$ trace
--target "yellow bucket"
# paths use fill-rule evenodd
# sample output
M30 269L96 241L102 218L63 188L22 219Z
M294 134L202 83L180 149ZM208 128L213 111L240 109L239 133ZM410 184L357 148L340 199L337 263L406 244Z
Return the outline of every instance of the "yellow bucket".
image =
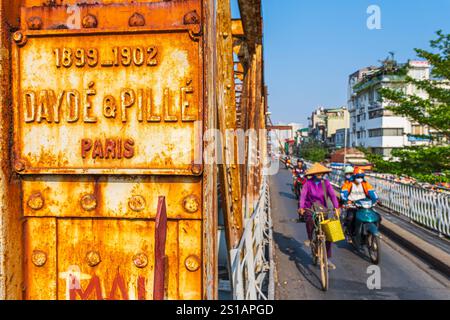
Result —
M322 227L323 230L326 236L327 241L334 242L336 242L341 241L345 239L344 233L340 222L339 220L326 220L321 223Z

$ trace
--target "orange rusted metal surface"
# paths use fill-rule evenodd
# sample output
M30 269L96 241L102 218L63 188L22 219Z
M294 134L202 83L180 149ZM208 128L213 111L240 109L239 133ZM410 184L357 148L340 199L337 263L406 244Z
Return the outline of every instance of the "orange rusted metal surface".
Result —
M21 29L14 34L15 45L13 64L14 69L15 133L14 138L15 168L20 174L35 173L81 174L200 174L192 169L199 141L195 121L202 120L203 90L203 71L200 29L200 1L189 0L185 1L173 1L163 5L156 3L136 5L119 4L105 5L88 5L80 7L81 29L68 29L66 6L23 8Z
M23 204L24 216L36 217L55 216L53 217L114 218L141 219L155 219L158 196L166 196L167 212L169 219L201 219L203 210L202 191L202 179L198 177L150 177L144 176L140 177L92 176L81 177L67 176L25 176L22 181Z
M20 29L11 35L14 115L12 170L18 173L21 180L21 213L24 217L23 238L23 299L200 299L204 297L203 277L215 278L215 270L204 271L205 257L211 260L212 254L204 252L203 224L211 222L202 214L214 198L205 193L202 164L194 163L202 149L204 82L202 21L203 9L201 0L171 1L98 1L71 6L76 1L23 1L20 14ZM215 243L215 233L206 235ZM157 200L164 198L164 206ZM207 297L215 298L214 292Z
M26 277L24 299L153 299L154 257L154 243L155 222L147 220L120 220L35 218L31 218L26 221L25 240L25 254L28 259L25 268ZM166 255L168 260L165 266L165 282L164 299L201 299L201 221L168 221L167 226Z
M217 45L217 52L218 76L217 83L218 115L218 122L219 128L222 134L222 143L223 149L219 151L222 153L223 163L220 167L221 185L221 191L226 227L226 235L229 247L234 248L238 246L243 230L242 204L239 166L238 166L240 146L238 146L236 119L235 92L234 77L233 46L231 11L231 6L229 0L218 1L217 12L217 36L218 40Z
M164 300L164 290L165 278L166 262L167 262L165 253L167 230L167 218L165 198L159 196L157 214L155 224L156 224L155 237L155 255L154 259L155 263L154 274L154 283L153 290L154 300Z

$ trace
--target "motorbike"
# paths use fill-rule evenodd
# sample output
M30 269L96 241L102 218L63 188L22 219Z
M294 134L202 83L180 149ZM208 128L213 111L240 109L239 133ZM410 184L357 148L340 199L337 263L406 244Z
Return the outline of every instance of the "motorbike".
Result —
M291 160L290 159L286 159L285 163L285 167L286 169L290 169L291 167Z
M358 250L362 250L367 247L369 257L372 263L379 264L380 258L380 236L379 228L381 221L381 216L373 209L375 205L370 199L356 201L343 207L347 209L347 215L349 209L354 211L353 219L354 229L353 235L350 231L350 226L346 223L345 233L352 241L353 246Z
M303 173L295 173L293 176L293 186L292 188L296 198L298 200L300 197L301 192L303 184L304 184L304 177L305 177Z

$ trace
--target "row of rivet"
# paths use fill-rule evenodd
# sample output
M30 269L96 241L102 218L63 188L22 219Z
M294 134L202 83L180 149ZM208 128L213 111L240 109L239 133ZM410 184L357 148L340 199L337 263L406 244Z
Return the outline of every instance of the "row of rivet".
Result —
M41 192L36 192L31 194L27 202L28 207L34 210L39 210L43 208L45 201L43 196ZM186 212L191 213L196 213L199 209L199 201L197 196L193 195L189 195L183 199L183 207ZM144 210L146 206L146 202L144 197L140 195L134 195L129 199L128 204L129 208L134 211L139 212ZM87 194L81 197L80 203L82 208L87 211L93 211L97 206L97 202L95 196L92 194Z
M131 27L141 27L146 25L145 17L140 13L136 12L132 15L131 15L128 21L128 25ZM92 14L88 14L82 18L82 24L83 28L97 28L98 24L98 21L96 16ZM40 30L43 26L43 22L42 18L37 16L33 16L28 19L27 23L28 29L33 30ZM196 11L195 10L186 14L183 19L183 23L186 25L191 24L197 24L201 21Z
M47 255L44 251L40 250L34 250L32 253L32 261L35 266L40 267L44 266L47 260ZM191 255L186 258L184 262L186 269L192 272L197 271L200 267L200 259L195 255ZM91 267L94 267L100 264L102 260L101 259L100 254L96 251L89 251L86 255L85 259L87 264ZM145 268L148 264L148 258L146 254L142 253L138 253L132 257L132 261L137 268Z

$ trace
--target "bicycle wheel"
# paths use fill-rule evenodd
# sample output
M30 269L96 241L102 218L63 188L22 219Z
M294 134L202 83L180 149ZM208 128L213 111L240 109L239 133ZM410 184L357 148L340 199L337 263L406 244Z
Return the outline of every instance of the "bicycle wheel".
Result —
M379 264L380 258L380 253L379 238L371 234L370 234L368 238L368 248L369 256L373 264Z
M320 264L321 280L322 290L327 292L328 288L328 265L327 254L325 238L320 240L319 251L319 258Z

